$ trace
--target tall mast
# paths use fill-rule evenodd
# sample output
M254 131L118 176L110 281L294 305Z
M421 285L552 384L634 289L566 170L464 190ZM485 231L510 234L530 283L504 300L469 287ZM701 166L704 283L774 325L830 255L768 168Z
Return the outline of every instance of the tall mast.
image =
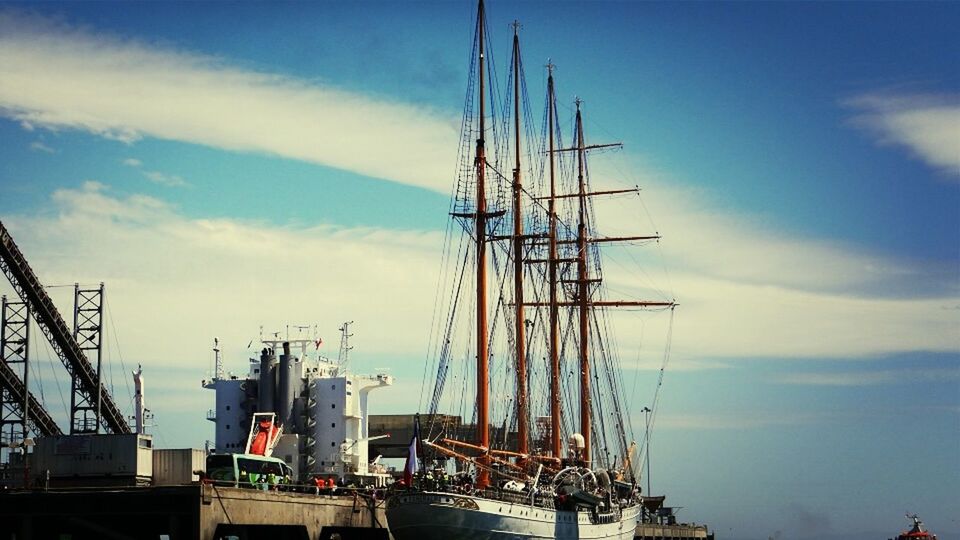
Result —
M518 30L520 22L514 21L513 55L514 99L515 163L513 182L513 212L514 232L513 236L514 246L514 288L516 311L515 324L516 346L518 437L518 453L528 454L528 420L526 346L523 283L523 220L521 203L522 187L521 179L520 116L520 71L519 66L520 56Z
M559 307L557 301L557 216L555 208L556 200L554 127L554 117L556 108L553 73L554 66L548 62L548 114L550 195L548 204L549 224L549 297L550 341L551 407L551 447L552 455L559 458L561 454L561 446L560 427L561 421L559 357Z
M485 155L485 114L484 7L483 0L479 0L477 21L478 29L479 111L479 131L476 147L475 165L476 169L476 193L477 292L476 310L477 337L477 445L489 449L488 361L488 337L486 279L486 244ZM489 484L489 473L485 467L478 471L477 484L481 489Z
M577 242L578 286L580 356L580 400L581 432L583 436L585 446L582 459L589 464L591 447L591 426L590 422L591 402L590 392L589 337L589 319L587 253L586 220L586 194L584 175L584 168L585 148L580 107L581 102L578 98L576 102L577 111L576 115L579 213Z

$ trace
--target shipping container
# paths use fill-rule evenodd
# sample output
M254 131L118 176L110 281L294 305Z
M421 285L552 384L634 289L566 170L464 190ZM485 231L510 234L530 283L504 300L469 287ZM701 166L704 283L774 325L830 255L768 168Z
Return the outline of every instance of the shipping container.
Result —
M32 457L31 473L43 477L49 477L53 485L63 485L65 481L71 485L81 485L89 480L91 485L99 485L98 479L114 485L127 484L141 484L149 481L152 476L153 457L153 441L151 435L133 434L93 434L89 435L65 435L38 438Z
M201 449L189 449L154 449L153 454L153 485L161 486L184 485L199 481L199 477L195 472L205 470L206 452Z

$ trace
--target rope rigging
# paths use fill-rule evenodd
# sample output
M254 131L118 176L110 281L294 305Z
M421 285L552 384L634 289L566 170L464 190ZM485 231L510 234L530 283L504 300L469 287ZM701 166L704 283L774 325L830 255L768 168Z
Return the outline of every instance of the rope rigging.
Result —
M516 90L501 95L489 40L483 43L484 76L490 81L489 94L479 91L480 55L471 53L450 212L453 218L447 226L430 332L431 342L423 375L435 376L430 395L420 397L430 415L427 438L436 442L439 436L471 438L478 418L489 418L478 437L488 449L512 450L512 434L529 421L528 440L531 453L552 452L543 442L554 428L540 419L551 416L551 352L550 277L555 267L557 305L562 307L557 327L561 437L586 428L594 464L615 468L627 454L633 438L632 420L615 329L618 316L605 306L624 303L629 311L654 311L635 289L638 275L653 283L636 256L607 257L616 247L601 243L625 240L630 246L651 244L653 237L600 237L599 206L594 192L586 159L582 159L583 188L579 185L577 156L564 145L563 126L583 127L560 120L559 108L547 107L539 126L527 121L517 128L511 120L533 118L523 64L512 55L506 83ZM462 430L453 434L437 417L440 411L460 415ZM585 346L591 367L588 378L581 382L580 348ZM557 196L549 202L548 159L555 174ZM608 285L604 264L612 264L623 280ZM487 30L486 21L480 21L474 32L473 51ZM484 279L474 262L484 260L479 243L490 258L483 265L492 275ZM472 399L481 385L489 385L489 401ZM482 342L490 345L481 367L475 352ZM555 251L550 248L550 221L556 223ZM578 314L575 306L582 301L587 307L589 320ZM548 139L559 143L560 151L548 152ZM581 419L579 411L590 402L588 420ZM650 287L660 298L671 298L661 288ZM612 293L631 301L607 301ZM577 267L578 256L586 258L585 278L583 266ZM606 145L593 145L598 153L606 153ZM474 464L476 470L488 467L490 461ZM479 369L486 369L486 378L477 379ZM479 120L476 108L487 111ZM585 144L573 137L583 153ZM490 122L482 134L478 126ZM583 331L589 342L580 343ZM486 103L478 107L479 94ZM518 304L531 308L521 312Z

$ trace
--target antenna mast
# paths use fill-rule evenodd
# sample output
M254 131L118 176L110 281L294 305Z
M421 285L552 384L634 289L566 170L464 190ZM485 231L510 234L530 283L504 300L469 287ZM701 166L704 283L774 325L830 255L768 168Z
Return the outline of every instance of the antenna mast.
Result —
M349 338L353 336L353 334L349 333L349 327L354 321L346 321L339 329L341 333L341 338L338 356L338 364L344 369L349 360L349 353L353 347L349 345Z
M221 349L219 345L219 339L215 337L214 342L214 346L213 351L215 354L214 361L215 359L214 374L215 380L220 380L225 379L225 374L223 366L221 353Z

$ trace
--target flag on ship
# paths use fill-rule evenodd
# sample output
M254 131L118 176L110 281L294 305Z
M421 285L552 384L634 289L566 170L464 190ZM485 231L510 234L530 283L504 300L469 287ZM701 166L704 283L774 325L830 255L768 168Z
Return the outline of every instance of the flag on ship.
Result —
M416 416L414 422L414 431L408 449L408 456L405 464L404 473L404 483L408 486L412 486L413 476L418 466L418 456L417 449L420 435L419 432L419 415Z

